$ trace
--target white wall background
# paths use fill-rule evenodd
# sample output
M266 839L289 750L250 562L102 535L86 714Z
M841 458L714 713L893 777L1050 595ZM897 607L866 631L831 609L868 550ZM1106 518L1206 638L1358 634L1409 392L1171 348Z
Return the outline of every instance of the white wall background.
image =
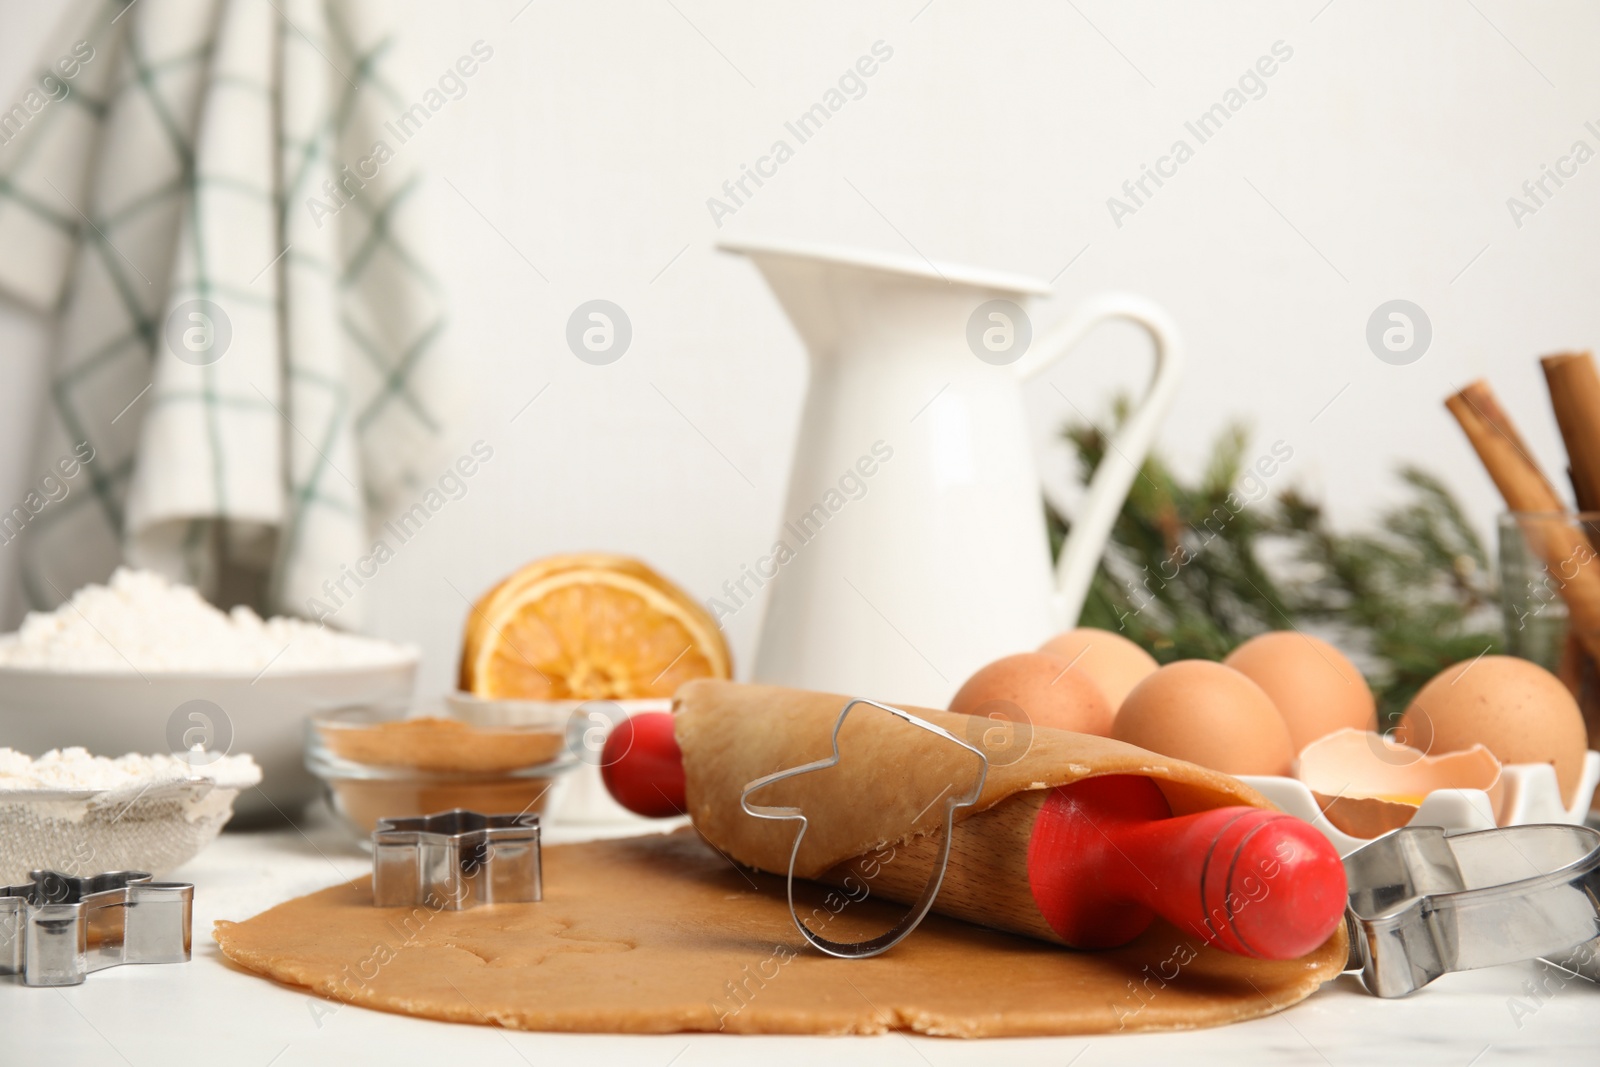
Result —
M485 438L496 458L363 592L378 632L425 646L424 690L448 684L468 596L535 555L589 547L640 554L703 597L765 549L778 522L805 374L802 351L752 267L710 248L723 236L822 239L1054 278L1055 299L1035 309L1046 324L1084 295L1112 286L1143 292L1167 306L1188 339L1192 366L1161 443L1189 471L1226 421L1249 418L1262 446L1282 437L1296 452L1284 475L1326 498L1339 525L1360 525L1395 495L1394 465L1412 459L1446 475L1488 537L1498 500L1440 401L1474 376L1489 375L1549 472L1564 466L1535 356L1600 342L1600 161L1591 162L1519 230L1505 206L1523 183L1600 125L1600 5L1499 0L990 3L912 0L756 5L717 0L404 2L401 92L418 96L479 38L495 56L405 150L425 152L436 179L427 193L441 233L433 262L453 293L455 356L473 399L448 453ZM1098 419L1115 390L1139 387L1148 366L1134 334L1108 327L1027 391L1042 469L1060 479L1068 461L1053 434L1074 411L1053 385ZM881 38L895 54L844 109L719 230L704 203ZM1280 39L1294 57L1142 210L1115 227L1104 203ZM13 500L34 475L28 437L46 339L25 315L0 305L0 499ZM586 366L567 351L562 332L573 307L597 296L623 305L635 325L632 349L611 367ZM1380 363L1363 341L1368 314L1396 296L1419 303L1433 321L1433 347L1410 367ZM58 13L52 5L0 0L0 86L19 87ZM728 625L738 662L749 666L757 613L739 612Z

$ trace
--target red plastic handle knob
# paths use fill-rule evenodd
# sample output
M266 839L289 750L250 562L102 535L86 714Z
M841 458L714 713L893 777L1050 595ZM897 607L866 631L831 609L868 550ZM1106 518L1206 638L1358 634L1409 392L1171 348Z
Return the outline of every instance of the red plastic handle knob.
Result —
M685 777L681 751L674 737L672 714L665 712L651 712L634 715L615 726L607 738L601 752L601 774L607 790L619 804L638 815L654 818L664 818L687 813Z
M1114 947L1134 939L1160 914L1181 931L1232 953L1264 959L1295 959L1321 945L1342 921L1348 893L1343 865L1334 846L1308 823L1276 811L1228 806L1174 819L1161 791L1150 778L1110 775L1056 788L1041 808L1029 845L1029 881L1036 903L1053 930L1071 945L1084 948Z

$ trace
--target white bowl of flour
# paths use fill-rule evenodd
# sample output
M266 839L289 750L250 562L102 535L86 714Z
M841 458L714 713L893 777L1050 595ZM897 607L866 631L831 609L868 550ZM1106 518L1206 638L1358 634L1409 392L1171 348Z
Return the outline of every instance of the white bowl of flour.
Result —
M318 791L302 759L304 720L309 714L355 704L410 703L418 659L417 649L289 618L262 619L243 607L223 613L190 589L150 572L118 570L107 585L87 585L54 611L30 614L19 631L0 637L0 745L37 756L52 749L80 746L100 756L136 752L185 752L198 744L215 755L249 753L262 768L263 781L239 793L234 808L243 821L292 818Z

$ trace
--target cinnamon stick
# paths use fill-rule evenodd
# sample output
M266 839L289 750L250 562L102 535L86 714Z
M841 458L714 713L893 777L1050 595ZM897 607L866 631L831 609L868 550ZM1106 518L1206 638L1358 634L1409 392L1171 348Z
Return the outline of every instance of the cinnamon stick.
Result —
M1589 654L1600 659L1600 566L1595 551L1553 487L1532 458L1531 453L1487 383L1479 379L1446 400L1446 406L1457 419L1512 513L1524 513L1518 521L1528 546L1545 565L1553 586L1567 604L1570 624Z
M1579 510L1589 512L1600 510L1600 376L1590 353L1558 353L1541 359L1552 405L1569 458L1569 475ZM1569 627L1558 674L1577 700L1587 726L1590 748L1600 747L1600 672L1575 630ZM1595 539L1595 524L1585 524L1592 543Z
M1554 413L1567 450L1570 473L1579 508L1586 511L1600 508L1600 375L1590 353L1556 353L1541 360Z

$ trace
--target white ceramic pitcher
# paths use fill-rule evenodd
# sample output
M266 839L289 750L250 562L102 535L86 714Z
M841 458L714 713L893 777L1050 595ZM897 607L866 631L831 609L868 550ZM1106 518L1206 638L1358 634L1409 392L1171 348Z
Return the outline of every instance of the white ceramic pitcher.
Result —
M1162 309L1135 295L1107 294L1084 303L1046 337L1035 337L1020 304L1050 288L1026 277L881 253L812 245L736 242L719 247L749 257L761 271L810 353L811 372L779 540L755 565L760 584L771 586L753 672L756 681L943 707L966 676L991 659L1029 649L1075 622L1116 516L1178 386L1182 361L1179 338ZM1146 329L1156 348L1150 388L1115 437L1090 482L1052 581L1041 489L1029 443L1021 384L1047 368L1096 324L1114 317Z

